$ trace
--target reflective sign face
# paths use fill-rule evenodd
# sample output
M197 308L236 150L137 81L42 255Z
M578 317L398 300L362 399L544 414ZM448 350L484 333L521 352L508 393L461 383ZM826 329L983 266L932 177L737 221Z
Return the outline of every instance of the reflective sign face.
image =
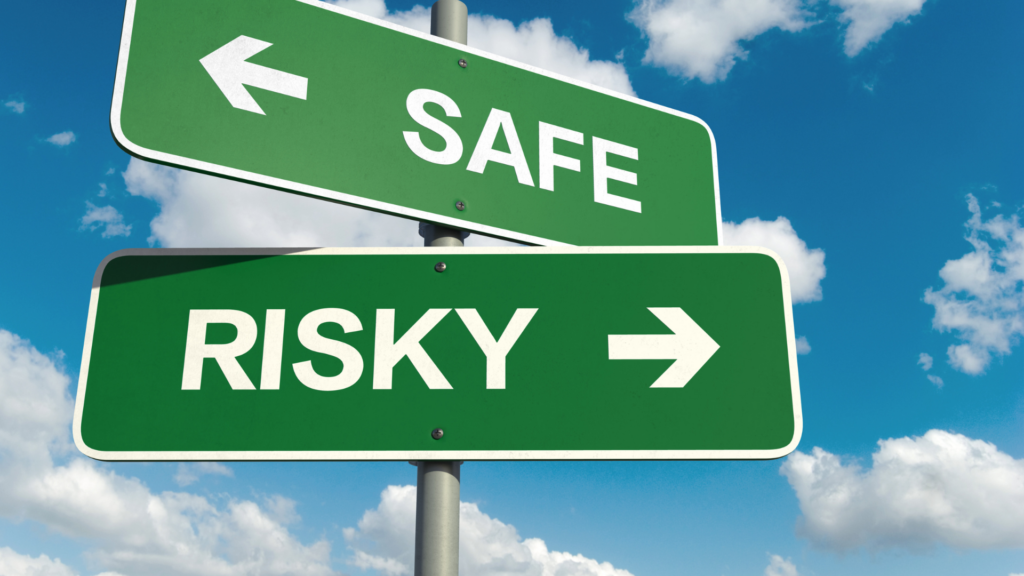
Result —
M113 460L702 459L776 458L795 449L802 427L787 273L775 256L760 249L695 247L689 248L411 249L326 249L292 254L251 250L139 250L116 253L99 268L94 286L76 407L75 440L81 451L95 458Z
M721 229L714 139L706 124L693 116L542 71L313 0L128 0L111 116L114 138L131 154L154 161L374 210L538 245L718 245Z

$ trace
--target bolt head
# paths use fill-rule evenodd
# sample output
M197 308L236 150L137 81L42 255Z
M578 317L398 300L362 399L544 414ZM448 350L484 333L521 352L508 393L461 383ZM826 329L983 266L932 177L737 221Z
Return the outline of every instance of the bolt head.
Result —
M464 211L466 206L464 202L462 201L457 201L455 205L458 210L460 211Z
M459 59L458 61L458 65L463 68L466 68L468 64L466 60L464 59Z
M434 267L435 271L439 272L444 272L446 268L446 264L443 262L439 262Z
M431 436L433 439L438 440L442 438L444 434L443 430L439 428L437 428L433 430L432 429Z

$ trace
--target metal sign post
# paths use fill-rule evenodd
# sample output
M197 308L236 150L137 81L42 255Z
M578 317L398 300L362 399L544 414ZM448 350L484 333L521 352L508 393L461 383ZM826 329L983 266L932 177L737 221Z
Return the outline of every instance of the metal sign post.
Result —
M461 461L418 461L417 466L417 494L415 538L414 576L457 576L459 561L459 523L460 471Z
M431 34L461 44L467 44L468 30L468 10L466 5L458 0L438 0L431 8ZM461 230L425 222L420 222L420 234L424 239L424 246L444 247L462 246L468 233ZM464 211L465 204L461 203L462 207Z
M459 554L460 461L417 461L417 496L415 538L414 576L458 576ZM438 0L431 8L431 34L462 44L467 44L468 30L468 7L460 0ZM459 230L421 221L420 230L425 246L436 247L461 247L468 233ZM431 435L443 437L443 429L437 429Z

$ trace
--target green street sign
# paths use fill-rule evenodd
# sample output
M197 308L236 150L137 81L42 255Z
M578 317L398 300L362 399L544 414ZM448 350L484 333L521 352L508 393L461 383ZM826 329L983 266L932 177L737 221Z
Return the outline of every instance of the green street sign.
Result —
M529 248L525 249L322 249L300 252L257 250L125 250L101 263L94 282L74 420L74 438L81 452L100 460L398 460L759 459L783 457L798 445L802 424L788 275L779 257L760 248L678 247Z
M128 0L111 111L111 126L116 141L129 153L152 161L363 208L538 245L719 245L721 231L715 142L709 127L696 117L365 16L315 0Z

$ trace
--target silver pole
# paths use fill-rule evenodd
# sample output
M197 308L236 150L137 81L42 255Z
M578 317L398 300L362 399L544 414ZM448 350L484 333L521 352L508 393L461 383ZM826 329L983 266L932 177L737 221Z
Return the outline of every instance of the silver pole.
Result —
M467 44L467 34L468 10L466 5L458 0L439 0L432 6L431 15L431 34L462 44Z
M458 576L459 540L460 462L450 461L417 461L417 493L414 576Z
M460 461L421 461L417 464L417 494L415 540L414 576L458 576L459 550ZM462 44L467 44L468 11L466 5L458 0L438 0L431 8L431 34ZM420 223L420 234L424 239L425 246L464 246L463 240L469 234L459 230L428 223Z
M458 0L438 0L431 8L431 34L449 40L467 45L468 10L465 4ZM424 245L442 247L463 246L467 232L434 224L421 223L419 233L424 239Z

